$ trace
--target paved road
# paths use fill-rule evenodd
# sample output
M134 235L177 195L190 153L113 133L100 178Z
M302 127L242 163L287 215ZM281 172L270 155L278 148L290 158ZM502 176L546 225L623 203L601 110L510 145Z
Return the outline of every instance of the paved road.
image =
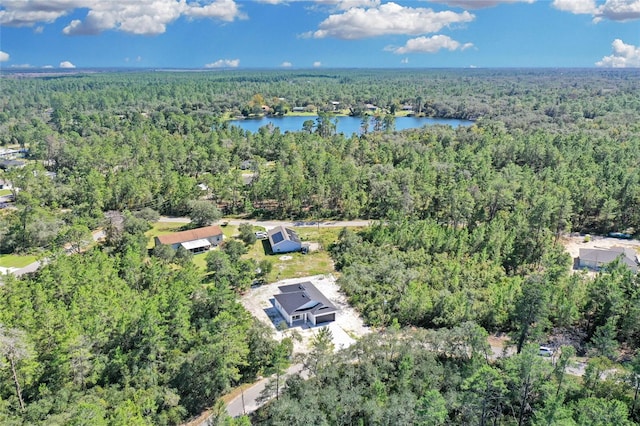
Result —
M257 402L261 393L265 388L270 378L264 378L253 384L250 388L244 390L244 392L232 400L227 405L227 412L232 417L237 417L245 414L249 414L255 411L268 401ZM286 376L300 373L303 368L302 364L294 364L287 369ZM283 384L286 377L281 378ZM275 398L274 394L270 399Z
M48 263L48 258L43 258L42 260L34 262L22 268L2 268L7 270L5 271L0 268L0 272L11 273L16 276L20 276L29 273L34 272L40 268L44 264ZM92 236L94 241L98 241L105 238L107 236L103 230L92 231ZM72 254L75 252L67 251L67 254Z
M248 222L255 226L260 226L269 229L279 226L294 227L362 227L368 226L373 222L364 220L340 221L289 221L269 220L271 221L255 220L221 219L220 223L225 222L235 226ZM11 268L0 269L0 273L12 273L17 276L36 271L48 260L44 259L42 261L38 261L19 269ZM192 221L187 217L173 217L161 216L158 222L171 223L189 223ZM97 241L105 238L105 234L103 230L93 231L93 240Z
M269 229L279 226L292 227L312 227L316 226L321 227L363 227L368 226L373 222L366 220L336 221L293 221L271 220L259 220L251 219L247 220L229 219L221 219L218 223L227 223L236 226L245 223L250 223L255 226L262 226ZM169 223L189 223L192 221L187 217L173 217L161 216L158 222Z

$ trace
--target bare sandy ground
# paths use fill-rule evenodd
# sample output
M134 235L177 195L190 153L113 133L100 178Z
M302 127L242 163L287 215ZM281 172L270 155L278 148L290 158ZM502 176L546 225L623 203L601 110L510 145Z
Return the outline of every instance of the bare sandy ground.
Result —
M332 332L335 351L355 343L356 339L370 332L369 328L365 326L360 316L347 302L346 297L341 293L333 275L319 275L308 277L283 280L275 283L253 288L241 298L242 305L258 319L273 328L277 339L297 333L302 337L301 341L294 344L294 353L304 353L310 350L310 341L320 328L327 326ZM279 324L285 321L277 311L273 303L273 295L279 293L278 286L308 281L312 282L339 310L336 316L336 321L318 326L305 325L279 330Z
M562 238L562 242L568 252L572 258L578 257L580 248L599 248L608 249L614 247L632 248L638 252L640 252L640 241L634 240L628 240L597 236L590 235L590 241L585 242L585 236L567 236Z

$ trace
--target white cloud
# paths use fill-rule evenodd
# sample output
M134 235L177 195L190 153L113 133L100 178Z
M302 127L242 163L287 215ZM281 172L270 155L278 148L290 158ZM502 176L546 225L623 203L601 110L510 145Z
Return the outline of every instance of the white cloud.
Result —
M72 63L69 61L63 61L59 63L59 68L76 68L76 66Z
M381 0L311 0L314 4L314 6L327 6L331 9L336 10L347 10L356 7L377 7L381 2ZM310 1L308 0L256 0L260 3L275 5L286 4L297 2Z
M46 69L50 69L55 68L51 65L45 65L41 68Z
M330 6L337 10L348 10L352 8L356 8L360 7L369 8L376 7L380 5L380 0L315 0L316 4Z
M459 7L467 9L479 9L493 7L501 4L522 2L527 3L534 3L536 0L430 0L431 2L443 4L450 6Z
M607 0L602 4L598 6L595 0L554 0L552 4L557 9L575 14L589 14L593 16L594 22L598 22L604 19L615 21L626 21L640 19L640 0Z
M74 19L63 29L63 33L69 35L84 35L97 34L103 31L113 29L134 34L150 35L164 33L167 25L184 16L188 18L210 18L228 22L245 17L234 0L107 0L0 0L5 9L0 11L0 25L13 26L32 26L41 22L50 23L78 9L88 9L85 19Z
M640 0L607 0L603 6L599 7L596 19L607 19L617 21L624 21L640 19Z
M0 25L15 26L31 26L39 22L50 23L61 17L66 15L76 8L83 7L87 7L86 4L92 2L98 2L95 0L27 0L20 1L12 0L6 1L2 1L3 10L0 10Z
M323 64L319 61L315 61L314 63L313 61L313 67L321 67L322 65Z
M10 56L9 54L3 51L0 51L0 62L5 62L9 60Z
M417 53L435 53L442 49L446 49L451 51L468 49L474 45L471 43L467 43L463 44L445 35L435 35L431 37L420 37L408 40L404 46L400 47L388 47L384 49L398 54Z
M403 64L408 64L409 62L409 58L406 58L406 57L402 59L401 62Z
M241 12L234 0L216 0L208 5L201 5L198 3L190 3L185 14L190 17L219 19L227 22L231 22L235 19L246 19L246 15Z
M640 47L624 43L621 39L615 39L612 44L613 54L608 56L603 57L601 61L596 62L596 66L603 67L623 68L626 67L640 67Z
M282 4L286 5L292 3L312 2L315 4L309 9L317 9L317 7L327 7L333 10L347 10L356 7L375 7L379 5L381 0L256 0L258 3L271 4L275 5Z
M22 69L33 68L35 67L30 64L15 64L11 65L11 68L18 68Z
M559 10L569 12L575 14L595 14L597 10L595 0L554 0L552 4L553 7Z
M386 35L417 35L435 32L452 24L470 22L476 17L466 11L459 13L448 11L435 12L431 9L406 7L390 2L375 8L366 9L362 8L353 8L341 14L331 15L321 23L317 31L305 34L317 38L332 37L342 39L358 39Z
M288 61L286 61L281 64L281 67L283 67L287 68L292 67L292 63Z
M240 63L240 59L220 59L212 63L206 64L205 63L205 68L234 68L238 67Z
M44 27L42 26L39 26L35 27L33 31L34 31L34 33L38 34L42 34L44 31Z

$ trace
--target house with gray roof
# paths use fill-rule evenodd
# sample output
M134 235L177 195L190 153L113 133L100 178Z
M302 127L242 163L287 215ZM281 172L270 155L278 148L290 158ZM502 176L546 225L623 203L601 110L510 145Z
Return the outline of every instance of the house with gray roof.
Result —
M596 249L581 248L579 251L579 268L588 268L594 270L598 270L610 263L618 259L636 274L639 266L636 253L633 249L620 247L613 247L608 249Z
M301 250L302 246L300 238L294 230L283 226L279 226L269 230L267 236L273 253L285 253L299 251Z
M310 282L304 282L295 284L282 286L278 287L281 293L274 295L275 302L275 306L290 326L296 321L309 322L314 325L327 322L335 321L335 316L338 309Z

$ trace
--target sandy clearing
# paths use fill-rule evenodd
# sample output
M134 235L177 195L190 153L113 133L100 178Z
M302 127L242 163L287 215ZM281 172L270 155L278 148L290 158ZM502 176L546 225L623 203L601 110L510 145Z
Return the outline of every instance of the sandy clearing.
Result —
M579 250L582 248L601 248L606 249L614 247L618 247L631 248L637 251L640 251L640 241L634 240L626 240L600 236L590 235L590 241L584 242L586 236L575 235L562 237L562 243L565 247L566 251L570 254L572 258L577 258L579 255Z
M340 291L335 279L332 275L319 275L309 277L282 280L278 282L253 288L240 299L243 306L259 320L273 328L276 338L281 339L292 334L299 334L302 341L294 343L294 353L307 353L310 348L309 344L317 330L327 325L332 333L336 351L354 344L356 339L370 332L370 328L365 326L360 316L347 302L346 298ZM278 286L304 282L311 281L339 310L336 316L336 321L331 323L318 326L307 324L290 328L283 331L278 330L278 325L284 321L273 305L273 295L279 293Z

